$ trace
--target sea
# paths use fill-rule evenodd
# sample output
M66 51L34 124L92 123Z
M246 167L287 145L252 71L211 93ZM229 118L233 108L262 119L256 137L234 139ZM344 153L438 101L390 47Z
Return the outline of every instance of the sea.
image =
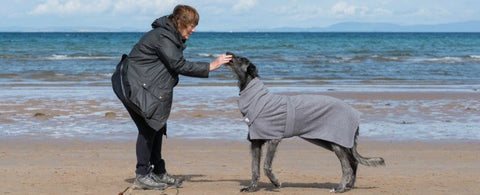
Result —
M368 138L386 140L480 140L480 33L386 33L367 32L363 33L349 32L197 32L188 39L184 55L187 60L210 62L223 53L230 52L249 58L256 66L262 79L273 93L326 93L331 92L360 94L365 93L458 93L471 95L471 99L458 99L426 98L414 101L398 99L359 100L354 98L344 98L346 102L358 108L383 109L384 115L373 117L375 111L366 111L363 115L360 136ZM137 133L136 127L111 89L110 78L122 54L127 54L145 32L40 32L28 33L2 32L0 39L0 139L5 139L26 136L33 137L50 137L58 139L134 140ZM248 127L243 123L237 107L238 89L235 78L229 70L223 67L211 73L208 79L181 76L179 85L175 88L172 114L168 123L168 136L192 139L222 139L245 140Z

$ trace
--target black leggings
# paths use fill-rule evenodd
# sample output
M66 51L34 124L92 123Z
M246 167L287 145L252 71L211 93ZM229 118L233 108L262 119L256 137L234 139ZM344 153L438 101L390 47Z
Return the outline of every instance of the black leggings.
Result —
M166 125L158 131L156 131L148 125L145 119L141 116L136 113L130 108L127 106L125 106L131 117L135 123L138 129L138 135L136 145L136 152L137 160L136 169L135 173L141 175L145 175L149 173L151 164L154 166L153 173L159 174L166 173L165 162L162 158L161 150L162 148L162 141L163 135L166 131Z

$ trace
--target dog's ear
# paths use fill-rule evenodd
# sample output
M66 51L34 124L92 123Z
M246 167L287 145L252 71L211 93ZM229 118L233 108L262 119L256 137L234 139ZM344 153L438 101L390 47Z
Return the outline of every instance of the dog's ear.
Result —
M226 52L226 55L230 55L235 56L234 54L230 52Z
M249 65L245 66L242 66L241 68L242 72L248 73L248 71Z
M253 63L249 63L249 64L246 71L247 73L248 74L253 77L256 78L254 77L258 77L258 73L256 67Z

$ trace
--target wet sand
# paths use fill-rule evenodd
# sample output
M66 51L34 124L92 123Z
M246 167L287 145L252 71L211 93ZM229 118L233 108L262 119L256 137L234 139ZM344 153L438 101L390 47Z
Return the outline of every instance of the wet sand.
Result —
M357 109L361 112L361 135L369 137L382 138L389 140L410 140L469 139L480 140L480 129L477 124L480 120L480 93L474 91L469 92L332 92L318 92L313 94L333 96L343 100ZM111 92L90 97L86 95L76 97L73 91L71 96L62 96L58 97L54 95L43 97L25 94L29 98L4 97L0 96L0 135L13 136L29 136L48 135L55 138L70 137L88 137L88 139L105 138L115 135L114 141L118 138L129 139L136 134L136 130L125 109ZM229 139L233 137L238 140L246 138L246 127L237 106L237 92L224 92L225 88L204 88L212 91L203 92L199 94L193 94L189 88L179 87L176 92L169 122L169 135L187 138L208 138ZM42 92L32 91L34 95Z

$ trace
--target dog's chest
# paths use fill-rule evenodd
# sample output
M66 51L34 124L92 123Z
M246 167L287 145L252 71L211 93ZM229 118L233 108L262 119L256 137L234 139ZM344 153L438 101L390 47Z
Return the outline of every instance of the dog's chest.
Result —
M268 91L260 80L254 78L246 89L241 92L239 100L239 106L240 110L244 116L244 120L249 127L249 131L250 137L277 138L282 138L284 135L285 129L287 122L287 109L288 97L273 94Z

